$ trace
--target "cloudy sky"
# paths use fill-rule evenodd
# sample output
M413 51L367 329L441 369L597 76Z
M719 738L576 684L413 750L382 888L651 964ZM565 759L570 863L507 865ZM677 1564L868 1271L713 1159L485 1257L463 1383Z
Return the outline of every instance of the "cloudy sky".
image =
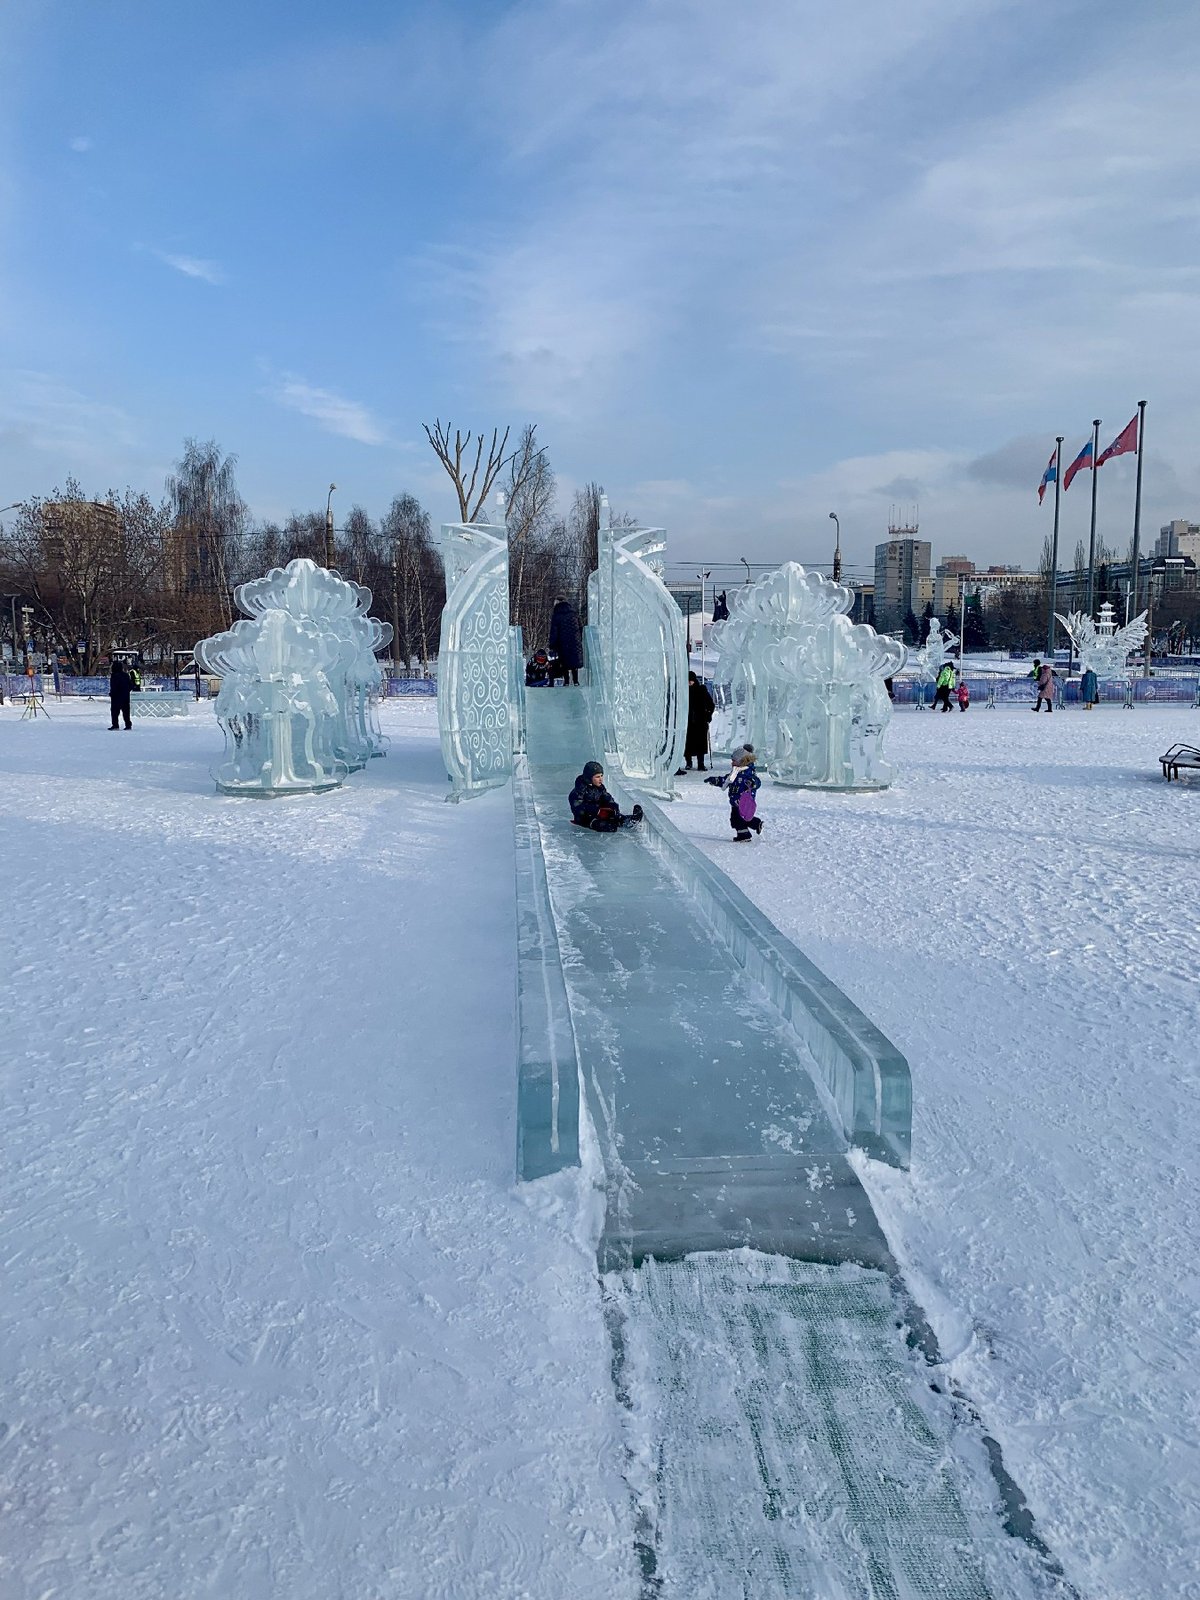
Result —
M848 562L865 566L894 506L918 512L936 552L1033 565L1051 517L1034 492L1057 432L1069 459L1100 415L1104 445L1147 399L1146 522L1200 517L1200 127L1196 91L1200 36L1193 0L1076 4L1068 0L533 0L212 1L189 7L144 0L8 0L0 6L0 505L76 475L92 493L128 482L157 493L187 434L237 452L242 492L263 516L322 506L328 482L375 514L408 488L440 519L452 508L420 427L437 415L465 426L536 422L563 489L598 478L617 507L667 527L676 561L829 559L829 510L839 512ZM1126 545L1134 500L1131 456L1100 472L1100 529ZM1065 547L1087 531L1089 479L1083 475L1063 501Z

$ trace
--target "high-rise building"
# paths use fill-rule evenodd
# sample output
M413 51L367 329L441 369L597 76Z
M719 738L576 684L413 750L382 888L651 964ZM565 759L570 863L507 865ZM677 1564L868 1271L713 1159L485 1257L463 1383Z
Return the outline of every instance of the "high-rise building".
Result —
M929 579L931 571L931 544L917 538L918 526L914 523L910 526L889 526L887 541L876 546L874 596L876 626L882 633L902 629L908 612L919 618L925 602L920 599L922 578Z
M937 565L935 571L935 589L934 604L936 614L944 620L951 607L957 608L959 604L960 579L972 575L975 571L975 562L963 556L946 556Z
M1182 519L1175 519L1162 527L1154 552L1155 557L1166 559L1183 557L1190 558L1200 566L1200 524L1190 523Z

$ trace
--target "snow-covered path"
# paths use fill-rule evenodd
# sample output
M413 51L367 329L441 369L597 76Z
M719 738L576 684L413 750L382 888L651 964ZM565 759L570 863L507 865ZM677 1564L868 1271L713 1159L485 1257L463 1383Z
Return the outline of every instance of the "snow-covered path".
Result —
M1184 711L1112 710L1031 718L1026 712L897 713L889 738L898 780L884 795L819 795L763 786L764 839L750 848L730 843L722 797L691 777L672 816L907 1053L914 1081L913 1173L863 1163L875 1205L964 1387L974 1396L1055 1552L1092 1600L1171 1600L1200 1592L1200 1399L1195 1242L1200 1233L1196 1128L1200 1117L1200 784L1164 785L1156 757L1174 738L1200 742L1200 719Z
M9 1600L56 1594L111 1600L190 1595L365 1600L618 1598L631 1590L627 1502L592 1239L581 1235L579 1180L565 1175L518 1195L513 1182L513 867L508 794L448 807L431 707L386 707L392 753L335 795L271 803L217 798L206 771L220 740L208 711L111 735L100 703L55 707L51 724L0 713L0 893L10 932L3 968L4 1106L0 1179L3 1237L0 1592Z

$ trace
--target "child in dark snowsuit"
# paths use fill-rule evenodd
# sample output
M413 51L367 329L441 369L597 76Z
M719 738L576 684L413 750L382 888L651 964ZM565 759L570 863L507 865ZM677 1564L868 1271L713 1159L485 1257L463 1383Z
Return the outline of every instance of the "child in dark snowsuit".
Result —
M715 786L724 788L730 803L730 823L737 841L746 842L752 838L752 833L761 834L763 825L756 813L756 796L761 783L754 766L755 752L751 746L745 745L735 753L730 773L717 777L711 777L707 781Z
M630 815L623 817L616 801L604 787L602 765L595 761L588 761L568 797L574 824L599 832L610 833L642 821L643 813L641 805L635 805Z

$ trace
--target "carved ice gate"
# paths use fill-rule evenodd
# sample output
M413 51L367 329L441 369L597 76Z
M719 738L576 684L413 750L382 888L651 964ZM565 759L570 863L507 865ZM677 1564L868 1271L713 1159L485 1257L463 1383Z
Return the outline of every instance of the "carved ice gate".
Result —
M524 681L521 631L509 624L508 544L504 525L451 524L441 527L441 554L445 573L447 597L441 620L437 696L441 748L452 788L451 799L459 800L504 783L511 776L514 754L523 749Z
M599 531L598 567L588 581L589 625L585 633L593 739L608 757L615 756L626 777L655 794L671 798L674 792L674 775L682 756L686 729L688 664L682 614L650 562L665 546L663 529L641 528L619 533L608 518Z

